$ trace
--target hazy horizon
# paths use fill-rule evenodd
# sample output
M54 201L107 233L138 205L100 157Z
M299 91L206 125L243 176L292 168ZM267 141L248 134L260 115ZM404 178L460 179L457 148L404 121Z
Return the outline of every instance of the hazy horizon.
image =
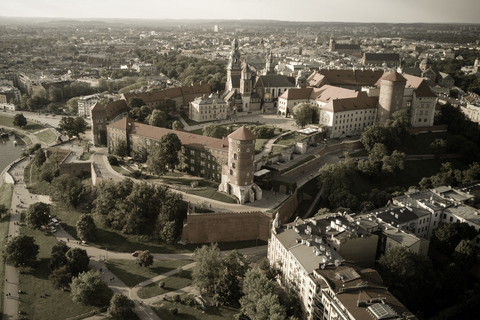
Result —
M221 2L212 0L185 0L174 5L170 2L149 0L85 0L81 1L49 0L19 0L3 4L0 16L15 18L49 18L72 19L123 19L220 20L270 20L300 22L347 22L370 23L466 23L479 24L480 0L365 0L361 1L347 0L326 1L322 0L303 0L293 6L291 1L283 0L265 0L257 2L253 0L225 0ZM170 4L167 8L165 3Z

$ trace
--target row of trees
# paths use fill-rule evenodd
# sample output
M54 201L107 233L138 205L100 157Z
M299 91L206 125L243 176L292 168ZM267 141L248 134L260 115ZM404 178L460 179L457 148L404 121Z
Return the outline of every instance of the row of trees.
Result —
M430 177L423 177L420 182L419 185L421 189L428 189L446 185L455 187L464 184L468 184L480 179L480 164L477 162L472 163L469 168L464 170L454 169L450 162L445 162L447 163L442 163L440 170L437 174Z
M285 297L279 297L275 291L275 280L279 272L269 266L268 260L262 262L260 271L251 269L246 258L235 250L222 257L217 244L212 244L208 246L204 246L195 250L195 259L196 265L192 275L194 285L198 287L201 292L212 295L215 301L222 304L240 307L240 313L237 315L238 319L263 320L272 319L288 319L297 319L293 315L297 309L295 308L296 302Z
M112 228L121 231L126 234L147 235L160 239L168 243L173 243L180 233L183 221L186 214L186 209L184 204L181 199L181 195L171 192L167 186L155 184L150 184L143 182L135 185L131 179L126 178L122 182L116 183L110 181L102 183L98 188L98 197L95 199L93 212L101 223L106 227Z

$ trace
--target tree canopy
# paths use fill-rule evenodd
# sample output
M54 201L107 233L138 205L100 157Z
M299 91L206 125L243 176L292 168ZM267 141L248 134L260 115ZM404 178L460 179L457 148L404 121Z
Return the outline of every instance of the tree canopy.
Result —
M150 184L143 182L135 185L131 179L125 179L119 183L107 182L103 183L97 188L98 196L94 203L95 207L94 212L104 226L116 229L128 234L137 234L158 236L167 221L174 221L175 230L174 231L175 237L179 234L186 212L185 208L181 202L181 195L170 192L168 186L155 184Z
M76 229L78 238L81 240L89 242L96 240L97 234L97 230L93 217L89 214L82 214L79 218L76 224Z
M280 303L278 297L274 292L274 283L270 280L261 272L254 270L248 270L244 279L243 288L244 295L240 300L241 307L240 314L246 316L252 320L268 320L272 319L281 320L286 319L286 310Z
M217 138L219 139L223 138L227 136L229 132L227 128L223 126L219 125L212 124L205 126L202 131L202 134L205 136Z
M23 114L24 113L15 114L15 115L13 119L13 125L22 128L26 126L27 124L27 120Z
M116 320L124 320L133 318L135 316L134 312L135 306L134 302L126 296L122 294L115 293L112 297L107 311L109 318Z
M293 116L294 114L295 123L302 128L309 124L319 123L319 114L318 107L315 105L308 103L301 103L293 107Z
M59 123L58 127L60 131L64 133L70 138L76 136L80 139L80 134L85 133L85 132L87 125L85 121L82 117L62 117Z
M149 250L146 250L142 252L137 256L136 261L137 264L142 267L148 267L152 265L153 265L154 260L153 256L150 252Z
M6 263L15 267L34 266L37 260L37 256L39 252L39 247L36 243L33 237L24 235L19 236L15 237L7 243L3 257Z
M50 211L50 207L48 204L41 202L37 202L30 205L27 210L26 219L27 226L33 229L39 229L43 226L47 225L50 219L49 217Z
M99 272L91 270L89 271L80 273L78 277L74 277L70 287L71 287L71 297L73 301L79 303L83 305L102 306L106 306L109 302L111 298L112 294L111 290L108 287L102 280Z
M438 249L450 256L462 240L471 240L476 237L478 233L474 227L466 223L456 222L454 223L444 223L437 227L433 232L431 241Z

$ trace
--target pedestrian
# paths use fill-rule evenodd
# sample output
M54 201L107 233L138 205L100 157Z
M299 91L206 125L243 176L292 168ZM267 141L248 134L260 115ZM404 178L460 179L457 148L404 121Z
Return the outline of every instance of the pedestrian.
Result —
M6 282L8 282L8 279L5 279Z

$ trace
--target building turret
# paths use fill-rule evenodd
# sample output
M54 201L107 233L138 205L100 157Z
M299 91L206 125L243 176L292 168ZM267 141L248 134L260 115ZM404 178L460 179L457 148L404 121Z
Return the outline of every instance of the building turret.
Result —
M227 165L224 165L222 169L222 181L218 190L226 192L235 196L239 199L240 204L244 204L246 202L255 200L255 193L253 185L254 173L255 165L254 167L255 145L256 137L250 130L243 126L228 136L229 151L228 152L228 160Z
M403 103L403 99L405 88L406 82L407 80L401 75L395 71L390 73L386 74L379 80L380 84L380 91L379 96L377 117L380 123L384 123L395 111L401 110Z

